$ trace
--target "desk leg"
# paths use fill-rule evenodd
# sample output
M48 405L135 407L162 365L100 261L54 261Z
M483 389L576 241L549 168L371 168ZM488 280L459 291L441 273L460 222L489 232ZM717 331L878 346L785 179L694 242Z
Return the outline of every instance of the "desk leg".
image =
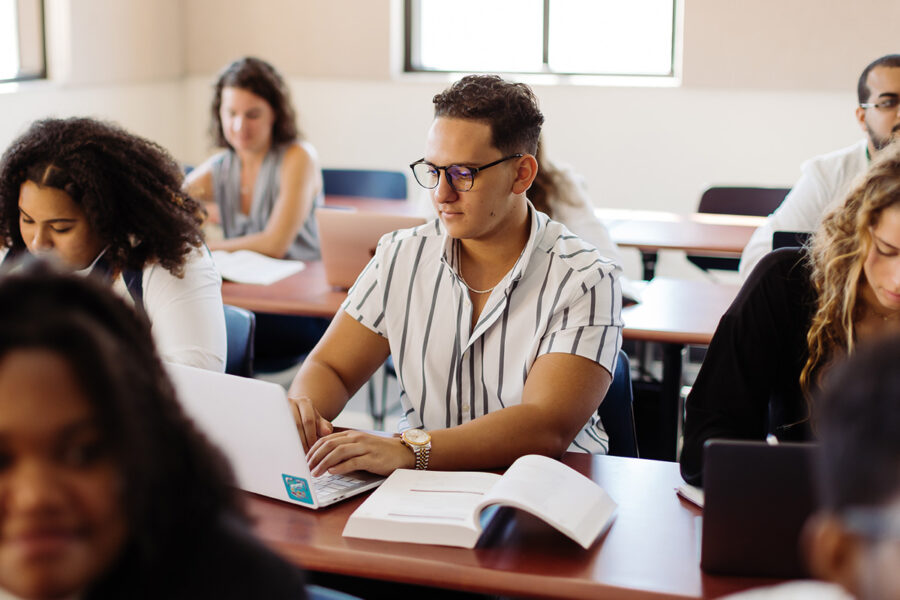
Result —
M681 388L684 344L666 343L663 347L663 369L661 385L659 415L659 431L663 442L662 447L667 449L662 459L675 461L677 451L678 417L679 396Z
M655 271L658 255L657 251L642 250L640 250L642 263L643 274L643 278L645 281L649 281L653 279L655 275Z

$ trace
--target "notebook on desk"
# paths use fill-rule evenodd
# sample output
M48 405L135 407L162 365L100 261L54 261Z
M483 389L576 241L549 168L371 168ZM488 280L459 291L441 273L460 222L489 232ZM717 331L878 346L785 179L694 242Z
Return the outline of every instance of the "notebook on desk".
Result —
M764 442L710 440L704 448L704 504L702 529L701 568L706 572L723 575L792 578L809 576L800 552L799 539L803 526L815 507L813 477L813 444L786 443L771 445Z
M336 208L317 208L315 212L319 234L322 260L327 282L331 286L346 289L352 286L358 276L373 256L378 242L384 234L400 229L410 228L426 223L425 217L375 212L367 212Z
M174 364L166 364L182 407L211 442L218 446L229 460L241 489L309 508L320 508L378 486L385 478L360 471L350 476L327 476L316 478L311 476L284 387L277 384Z

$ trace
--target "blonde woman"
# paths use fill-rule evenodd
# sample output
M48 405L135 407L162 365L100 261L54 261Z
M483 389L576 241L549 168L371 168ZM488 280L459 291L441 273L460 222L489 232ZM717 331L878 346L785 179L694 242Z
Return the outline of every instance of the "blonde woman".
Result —
M900 335L900 144L894 143L882 152L840 208L826 217L807 250L785 249L770 253L759 263L720 322L687 403L681 472L687 482L698 484L702 481L702 447L706 440L714 438L763 439L771 434L782 440L806 440L812 437L809 418L814 407L808 401L825 371L862 341L888 334Z

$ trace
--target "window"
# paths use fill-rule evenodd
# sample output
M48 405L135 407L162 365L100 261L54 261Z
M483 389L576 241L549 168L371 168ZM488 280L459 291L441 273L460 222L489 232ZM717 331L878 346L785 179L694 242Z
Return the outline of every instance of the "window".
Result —
M44 78L46 74L44 41L43 4L41 0L0 0L0 82L17 81L31 79Z
M675 0L452 0L405 0L405 71L541 73L592 75L674 77L675 35Z

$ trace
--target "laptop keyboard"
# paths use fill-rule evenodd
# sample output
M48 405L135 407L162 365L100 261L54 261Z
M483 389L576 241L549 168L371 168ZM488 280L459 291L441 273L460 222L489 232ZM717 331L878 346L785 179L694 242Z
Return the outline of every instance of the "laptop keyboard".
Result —
M312 477L313 483L317 497L320 503L327 500L331 497L338 493L343 492L350 488L356 487L365 483L365 480L349 475L326 474L319 477Z

